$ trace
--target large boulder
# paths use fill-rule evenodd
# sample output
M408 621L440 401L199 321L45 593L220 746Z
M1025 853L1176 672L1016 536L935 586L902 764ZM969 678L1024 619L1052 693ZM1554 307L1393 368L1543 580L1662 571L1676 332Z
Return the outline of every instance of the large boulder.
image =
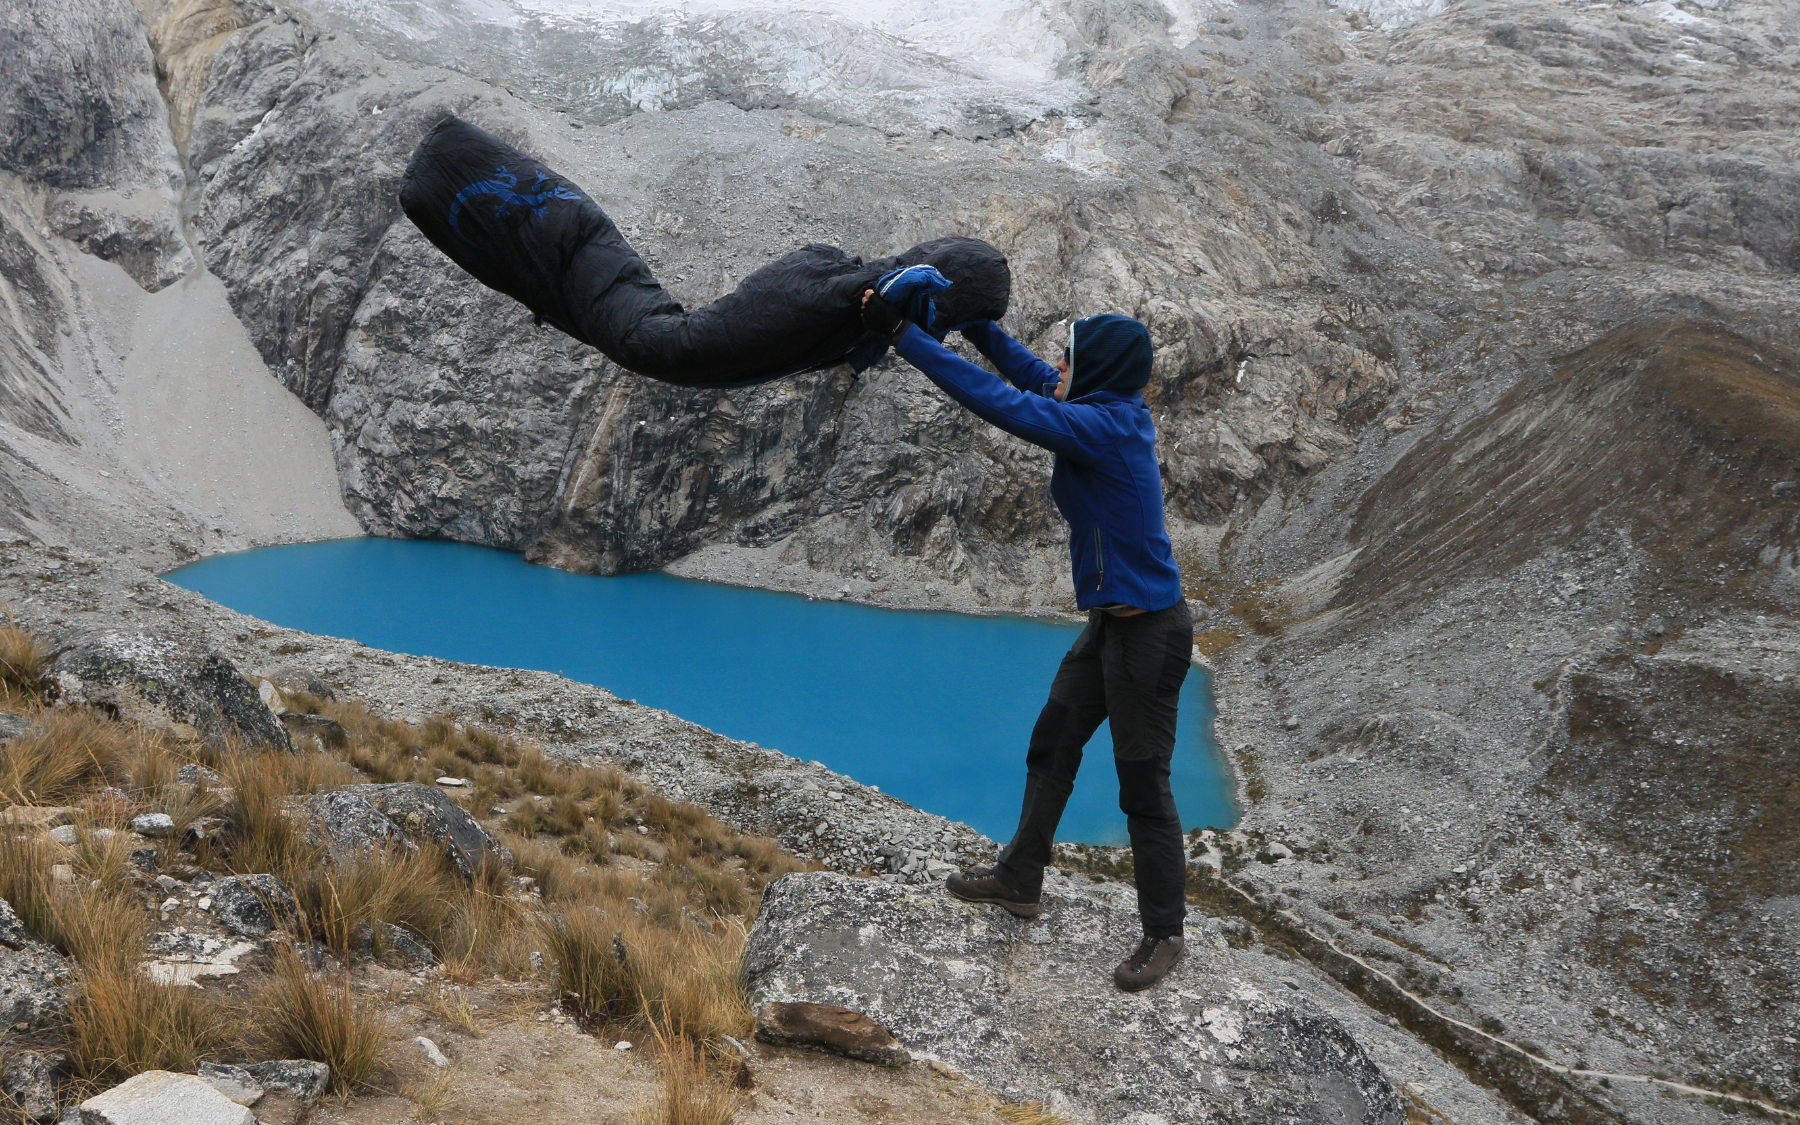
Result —
M512 854L489 834L476 819L463 809L442 788L413 782L353 786L339 792L361 796L387 817L415 842L430 840L443 844L457 867L464 875L471 876L486 863L511 864Z
M0 898L0 1028L23 1024L34 1026L55 1022L66 1010L64 984L71 965L23 923L7 900Z
M143 634L105 633L78 642L59 655L48 673L59 700L98 707L127 720L170 733L183 740L222 745L235 740L253 748L291 749L293 743L280 720L259 696L258 691L224 655Z
M299 805L296 813L304 820L304 830L309 843L324 847L328 855L336 859L390 849L412 851L417 847L397 823L373 804L368 795L347 791L332 791L312 795Z
M795 1002L839 1006L865 1015L914 1052L936 1056L990 1088L1014 1090L1057 1106L1067 1116L1104 1125L1123 1122L1397 1125L1406 1119L1396 1090L1343 1027L1246 955L1235 954L1199 927L1189 926L1187 957L1158 988L1134 995L1116 991L1111 969L1134 945L1141 933L1131 892L1117 882L1087 887L1062 878L1046 881L1046 914L1028 924L994 908L959 903L937 886L918 888L824 872L785 875L768 887L745 951L745 979L757 1008Z
M256 1119L249 1109L236 1103L199 1077L164 1071L146 1071L80 1104L79 1115L80 1125L255 1125Z

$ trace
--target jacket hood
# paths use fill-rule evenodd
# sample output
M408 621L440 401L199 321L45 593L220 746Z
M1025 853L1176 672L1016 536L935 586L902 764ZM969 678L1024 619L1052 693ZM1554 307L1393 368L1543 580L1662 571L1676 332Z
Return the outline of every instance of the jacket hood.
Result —
M1153 351L1147 327L1135 319L1116 314L1101 314L1076 321L1071 329L1070 353L1071 379L1065 402L1103 391L1126 396L1137 393L1149 382L1152 370Z

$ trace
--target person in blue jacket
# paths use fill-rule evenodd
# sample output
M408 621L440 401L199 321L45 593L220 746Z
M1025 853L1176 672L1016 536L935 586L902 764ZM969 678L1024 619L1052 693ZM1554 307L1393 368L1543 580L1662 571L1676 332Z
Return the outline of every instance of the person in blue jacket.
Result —
M1028 744L1024 801L1018 829L992 868L977 868L949 877L948 892L967 901L996 904L1023 918L1039 914L1043 872L1087 742L1103 720L1110 720L1121 801L1132 845L1143 940L1113 974L1118 986L1132 992L1157 983L1182 957L1186 862L1180 821L1169 783L1179 696L1192 657L1192 621L1166 529L1153 419L1140 392L1152 375L1152 346L1144 324L1122 315L1105 314L1075 321L1062 362L1052 368L988 320L961 325L960 331L1012 385L954 354L871 289L863 297L864 327L895 342L896 351L976 416L1055 453L1051 495L1070 527L1070 556L1078 607L1088 612L1088 624L1062 661Z

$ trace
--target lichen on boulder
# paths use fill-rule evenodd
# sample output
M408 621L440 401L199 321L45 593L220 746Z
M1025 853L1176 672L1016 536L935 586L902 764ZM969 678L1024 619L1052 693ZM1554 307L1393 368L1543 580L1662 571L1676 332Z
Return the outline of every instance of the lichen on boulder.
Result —
M292 893L280 880L269 874L249 874L227 877L214 882L211 892L214 915L230 930L246 937L263 937L278 928L293 928L302 918L301 912Z
M292 749L292 741L280 720L260 698L257 690L224 655L170 640L142 634L107 632L75 642L56 659L48 674L59 702L99 707L120 719L170 733L180 740L222 745L236 742L255 749Z
M435 786L412 782L352 786L339 792L363 797L415 842L433 841L443 845L459 871L470 878L486 863L511 864L511 853L488 833L485 828L442 789Z
M48 1024L60 1018L67 1011L64 984L71 965L47 943L25 925L8 902L0 898L0 1028L23 1024L28 1027Z

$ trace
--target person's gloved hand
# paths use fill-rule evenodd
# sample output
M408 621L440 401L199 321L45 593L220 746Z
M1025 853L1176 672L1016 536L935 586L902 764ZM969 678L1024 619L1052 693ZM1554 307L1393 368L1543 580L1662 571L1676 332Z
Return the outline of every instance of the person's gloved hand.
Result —
M903 316L900 310L871 290L865 290L862 306L862 319L865 329L879 336L897 341L909 323Z

